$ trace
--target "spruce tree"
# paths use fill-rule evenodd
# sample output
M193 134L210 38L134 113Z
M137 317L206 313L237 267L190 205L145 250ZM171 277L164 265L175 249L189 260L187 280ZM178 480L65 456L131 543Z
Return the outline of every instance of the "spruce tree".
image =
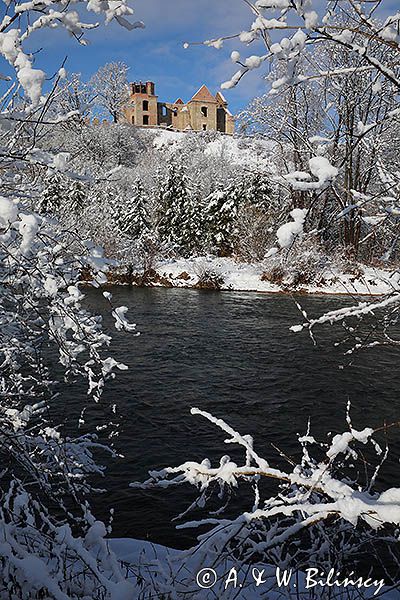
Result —
M127 212L126 207L126 199L117 194L116 190L113 190L108 193L108 199L110 203L115 230L120 234L124 234L126 229L126 216Z
M158 225L158 231L161 239L174 245L184 251L189 249L191 236L191 227L190 223L194 215L194 210L186 176L182 167L176 167L171 165L166 179L160 190L160 213Z
M151 228L151 225L148 210L148 201L141 181L137 180L133 186L132 193L127 201L125 197L114 196L112 201L113 207L113 216L115 225L119 233L134 239L138 239L143 235L147 235Z
M86 202L86 190L83 184L78 180L72 180L68 186L67 191L67 200L68 206L76 215L82 212L85 206Z
M123 208L119 222L120 231L124 234L135 239L139 239L143 235L149 232L151 226L148 211L147 200L143 186L139 179L135 184L132 191L132 195L126 204Z
M257 172L243 182L243 198L246 203L264 212L270 207L273 191L269 180L263 173Z
M233 184L225 188L220 186L207 198L206 217L208 228L208 239L212 249L220 256L228 256L232 254L233 248L234 238L236 234L236 227L239 208L243 200L243 190L237 184Z
M47 176L44 182L43 189L38 201L38 210L40 213L53 214L59 211L62 206L65 202L67 194L67 187L64 179L57 173L52 173Z
M191 256L197 253L202 246L205 238L205 226L203 213L201 203L198 196L188 195L186 204L184 205L184 209L181 215L181 227L179 245L184 256Z

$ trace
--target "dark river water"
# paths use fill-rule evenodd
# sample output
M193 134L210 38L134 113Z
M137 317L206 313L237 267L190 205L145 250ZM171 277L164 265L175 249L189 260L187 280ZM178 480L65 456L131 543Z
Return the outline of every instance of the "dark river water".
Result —
M298 456L297 433L305 433L309 417L314 437L345 430L346 402L351 399L353 423L357 428L376 426L399 419L398 351L390 348L369 350L358 354L350 367L338 368L346 363L342 348L333 345L343 334L340 328L327 326L319 331L318 345L314 347L307 333L291 333L288 327L302 321L292 297L263 294L111 287L115 304L129 306L131 320L137 323L140 338L114 331L113 355L129 366L129 371L121 372L105 391L105 400L119 405L121 431L114 445L126 458L106 462L109 471L101 484L108 492L92 500L96 515L107 520L106 508L115 507L113 536L147 539L174 547L187 547L194 539L192 531L176 531L170 521L194 499L193 491L188 488L143 492L128 488L129 482L146 479L148 470L180 464L189 459L218 458L232 449L224 444L224 434L203 419L189 415L190 408L196 406L226 420L239 432L253 435L258 453L281 467L282 460L271 444L277 445L287 454ZM398 485L400 445L398 428L389 435L393 455L382 472L381 483L391 486ZM345 298L301 298L303 305L311 315L343 306ZM99 291L89 294L89 306L102 313L106 306ZM243 507L251 509L251 500Z

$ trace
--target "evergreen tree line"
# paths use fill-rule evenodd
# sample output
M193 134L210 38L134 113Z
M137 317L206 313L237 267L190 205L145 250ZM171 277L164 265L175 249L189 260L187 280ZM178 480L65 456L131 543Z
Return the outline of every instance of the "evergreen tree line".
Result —
M167 175L160 185L156 200L156 209L151 220L149 206L153 205L151 195L147 195L140 182L135 185L134 192L129 202L118 207L117 224L120 232L137 239L155 231L161 241L171 246L181 255L187 257L207 250L222 256L230 256L233 251L239 215L242 207L249 205L261 211L267 211L271 203L272 189L267 179L262 174L256 174L226 186L216 185L215 189L207 198L202 198L196 186L192 185L182 166L170 166Z
M108 209L106 218L111 219L110 227L115 241L122 236L133 241L142 241L155 234L160 241L180 255L186 257L203 252L210 252L222 256L229 256L233 254L241 212L244 208L250 208L258 214L266 214L271 208L273 193L269 179L265 175L258 173L244 176L228 185L217 184L211 194L204 198L196 185L191 182L182 166L170 165L165 176L161 178L157 190L146 190L141 180L137 179L128 193L124 190L100 188L93 193L79 181L64 180L59 176L54 176L47 180L39 201L39 212L52 214L67 213L78 218L84 209L90 206L91 199L97 196L97 205Z

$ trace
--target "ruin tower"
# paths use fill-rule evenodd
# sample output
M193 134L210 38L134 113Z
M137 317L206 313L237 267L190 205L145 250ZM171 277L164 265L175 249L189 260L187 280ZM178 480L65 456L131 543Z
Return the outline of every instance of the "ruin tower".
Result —
M130 100L124 110L125 121L133 125L156 127L158 124L158 98L155 94L155 84L149 81L145 83L141 82L134 82L130 84Z

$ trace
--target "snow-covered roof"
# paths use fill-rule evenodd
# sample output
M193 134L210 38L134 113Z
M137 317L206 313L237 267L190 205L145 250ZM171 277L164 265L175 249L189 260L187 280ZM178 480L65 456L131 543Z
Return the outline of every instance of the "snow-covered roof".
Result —
M217 101L223 104L228 104L227 100L226 99L221 92L218 91L215 97Z

